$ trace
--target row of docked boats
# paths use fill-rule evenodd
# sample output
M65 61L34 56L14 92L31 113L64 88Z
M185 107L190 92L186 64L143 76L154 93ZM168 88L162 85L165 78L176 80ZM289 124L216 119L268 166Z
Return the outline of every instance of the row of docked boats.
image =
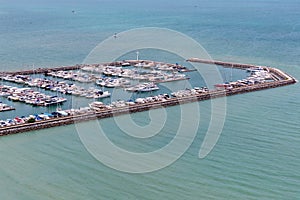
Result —
M1 78L4 80L16 83L20 83L26 85L30 87L36 87L55 92L58 92L64 94L79 96L89 98L105 98L110 96L111 94L107 91L102 91L102 90L91 87L88 89L86 89L80 86L78 86L72 83L68 83L63 81L57 81L44 78L32 78L29 76L18 75L12 76L13 75L8 75Z
M29 121L29 117L21 116L23 117L16 117L13 119L0 120L0 128L2 128L15 125L27 123L25 122Z
M268 70L263 68L264 67L258 67L254 68L250 68L246 71L250 73L248 77L244 79L235 81L233 82L228 82L214 85L217 90L222 90L226 89L231 90L231 89L240 87L245 86L257 84L264 83L268 81L274 81L274 79L272 75Z
M145 72L141 72L138 74L131 77L130 78L134 80L140 80L152 82L158 82L156 83L163 82L169 82L173 81L184 80L188 79L185 74L181 74L176 72L170 73L166 73L161 71L153 70L151 71Z
M172 94L171 95L167 94L161 94L153 96L151 96L143 98L138 98L134 100L127 100L129 101L120 100L113 102L112 103L107 105L102 102L96 101L89 104L89 107L93 110L97 111L101 111L107 109L119 108L128 106L132 106L138 104L150 103L155 102L163 102L168 100L172 98L179 98L191 96L209 92L208 88L206 87L195 87L191 89L180 90L175 92L170 93Z
M134 80L140 80L156 82L167 82L172 81L183 80L187 79L186 75L185 74L181 74L175 71L171 73L163 72L160 70L156 70L154 69L150 71L142 71L134 69L125 69L121 67L111 66L94 66L92 67L83 67L82 69L83 71L87 71L95 73L100 73L106 76L111 76L115 77L126 78Z
M110 76L116 76L114 77L104 77L97 75L86 73L79 71L53 71L47 72L47 75L60 78L67 80L71 80L76 81L87 83L91 82L95 82L99 86L111 88L124 87L127 91L136 92L147 92L157 90L159 89L157 85L154 85L154 83L168 82L173 81L189 79L183 74L173 72L172 74L159 71L156 70L140 72L134 69L123 69L122 67L110 66L103 66L104 68L100 71L105 75ZM27 85L31 87L37 87L42 88L47 90L56 91L64 94L68 94L90 98L102 98L110 96L109 92L100 90L93 90L92 88L84 89L83 87L77 86L73 83L67 83L63 81L51 80L44 78L33 78L29 76L23 75L6 75L1 77L2 80L13 82L15 83ZM128 79L150 82L147 84L143 84L130 86L131 81ZM92 65L92 68L100 69L101 65ZM81 69L90 68L90 66L86 66ZM99 95L103 92L103 96Z
M170 96L166 94L160 94L160 95L149 97L143 98L139 98L134 101L126 101L120 100L107 105L101 102L94 102L87 107L79 109L62 110L58 110L54 112L50 113L45 113L30 115L26 117L24 116L20 117L16 117L12 119L0 120L1 135L16 133L23 131L22 129L19 129L19 127L23 128L24 127L34 127L39 129L45 127L49 127L49 123L52 126L56 126L64 124L67 122L75 122L74 118L70 116L74 115L79 120L94 119L96 115L96 117L104 117L111 116L105 114L116 113L127 113L126 107L134 106L130 108L136 108L132 111L141 111L144 107L145 109L156 108L162 105L162 106L169 105L175 105L173 104L169 104L168 102L172 102L172 100L177 98L170 98ZM166 104L155 103L157 104L150 104L153 102L163 102L166 101ZM33 124L30 123L40 122L38 121L45 121L45 123ZM104 111L94 115L94 111ZM194 88L196 91L202 88ZM57 120L51 120L54 118L58 118ZM26 124L27 122L27 126L26 125L22 126L22 124ZM204 91L207 91L204 87ZM60 121L62 123L56 123ZM88 117L91 115L93 117Z
M171 96L179 98L190 96L191 96L204 93L209 92L209 89L206 87L195 87L191 89L180 90L175 92L173 92L172 91Z
M89 104L89 107L85 107L77 109L61 110L57 110L51 113L32 114L28 116L26 116L16 117L12 119L0 120L0 128L29 123L33 123L35 122L49 120L55 118L60 118L74 115L81 114L93 113L93 111L99 111L115 109L121 108L148 103L159 102L163 102L168 100L171 99L171 96L167 94L158 94L160 95L146 97L144 98L138 98L134 100L130 100L126 101L122 100L115 101L109 104L104 104L103 102L95 101ZM1 86L1 89L6 88L10 89L10 86L7 87ZM0 91L4 91L8 92L8 91L4 89ZM21 89L22 91L26 91L25 89Z
M74 71L70 70L64 71L60 70L62 71L49 72L45 74L48 76L50 76L60 78L67 80L77 81L83 83L90 83L94 82L99 79L102 78L98 75L86 73L84 73L80 71Z
M3 85L1 85L0 88L0 95L6 97L8 100L21 102L35 106L48 106L56 104L60 104L66 101L67 101L67 99L62 97L54 96L47 95L33 90L29 88L21 88Z
M133 65L135 67L150 69L153 69L165 71L183 71L187 70L187 68L183 66L178 64L179 63L174 64L158 63L151 61L143 61L143 60Z
M8 75L2 77L3 80L26 85L32 87L38 87L46 90L50 90L54 92L58 92L64 94L79 96L89 98L103 98L110 97L111 93L107 91L103 91L103 90L92 87L86 89L73 83L68 83L63 81L59 81L42 78L31 78L30 76L16 75ZM130 85L130 81L124 78L105 77L97 80L96 84L103 87L114 88L120 87L124 87L125 91L134 92L149 92L159 90L159 87L153 82L146 82L131 86Z
M131 61L123 61L121 65L118 66L114 65L85 65L82 70L97 72L103 73L104 69L111 67L129 67L129 66L147 69L155 69L165 71L188 71L188 69L184 66L177 64L179 63L174 64L170 64L159 62L150 61L142 60L135 60Z
M107 105L102 102L96 101L89 104L90 109L97 111L101 111L107 109L120 108L128 106L132 106L138 104L148 103L153 102L162 102L167 100L170 99L170 95L166 94L158 94L160 95L146 97L144 98L138 98L134 100L130 100L126 101L122 100L115 101Z
M251 80L258 82L263 82L269 80L273 80L272 74L268 71L263 69L255 69L257 70L252 70L248 78L246 79Z
M11 119L1 120L0 121L0 128L2 128L16 125L20 125L28 123L32 123L41 121L50 120L50 119L64 117L78 114L82 114L87 112L90 111L90 108L86 107L86 108L75 109L65 110L57 110L53 112L49 113L33 114L32 114L28 116L15 117Z

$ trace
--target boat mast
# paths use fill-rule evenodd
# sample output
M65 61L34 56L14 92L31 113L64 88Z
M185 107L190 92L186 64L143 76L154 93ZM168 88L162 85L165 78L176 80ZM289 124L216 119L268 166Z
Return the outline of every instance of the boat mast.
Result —
M233 72L233 65L232 63L231 68L230 81L231 82L232 82Z
M136 54L136 60L139 61L139 51L137 51Z

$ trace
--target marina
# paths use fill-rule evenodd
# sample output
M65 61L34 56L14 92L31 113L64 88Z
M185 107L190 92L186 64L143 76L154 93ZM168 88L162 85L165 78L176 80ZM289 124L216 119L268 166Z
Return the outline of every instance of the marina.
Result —
M44 107L7 99L10 94L0 91L1 174L1 200L106 199L122 200L126 199L165 200L202 199L300 199L300 147L299 143L300 117L300 85L282 76L280 72L300 82L300 24L300 0L279 1L262 0L246 1L140 1L68 0L56 1L46 0L14 1L1 1L0 19L1 37L0 85L28 89L45 95L66 98L65 102ZM160 89L147 92L130 92L125 89L144 83L155 83ZM111 95L104 98L101 92ZM108 68L104 74L100 69Z
M19 117L12 119L1 120L0 136L47 128L75 123L83 121L98 119L110 117L117 115L139 112L164 107L173 106L186 103L199 101L228 96L250 92L283 86L296 83L296 79L289 75L278 69L264 66L258 66L242 64L222 62L218 61L210 61L198 59L189 59L188 62L198 62L206 64L214 64L232 68L247 70L250 74L247 78L239 80L216 84L214 90L210 90L204 86L175 91L169 94L152 95L145 97L140 97L133 100L122 100L114 101L109 104L96 101L92 102L81 108L73 108L65 110L58 109L50 113L44 113ZM155 83L142 83L131 87L127 87L126 89L134 92L138 91L143 92L160 89ZM20 72L2 72L2 77L9 75L18 76L31 75L26 70ZM2 96L12 96L9 86L2 86ZM13 89L19 91L16 93L26 93L30 91L30 94L35 93L28 89ZM111 64L117 64L121 67L123 63L132 65L133 63L128 61L126 62L116 62ZM39 72L44 73L49 71L49 69L40 69ZM99 96L104 95L108 95L108 93L103 92L98 94ZM137 65L141 61L135 61ZM40 98L44 101L44 95ZM61 68L57 71L65 70Z

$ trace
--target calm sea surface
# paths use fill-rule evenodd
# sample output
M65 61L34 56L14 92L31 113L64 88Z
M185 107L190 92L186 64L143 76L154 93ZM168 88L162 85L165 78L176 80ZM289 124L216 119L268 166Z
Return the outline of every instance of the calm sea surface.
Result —
M193 143L184 155L171 165L158 171L142 174L130 174L117 171L104 165L89 154L81 142L75 125L42 130L0 138L0 199L22 200L45 199L189 199L300 199L300 133L300 86L296 84L290 86L228 97L226 119L220 139L211 153L204 159L198 159L198 153L207 129L211 115L209 101L199 103L201 114L200 126ZM183 33L193 38L201 44L214 59L278 67L300 80L300 4L297 0L229 1L211 1L189 0L185 1L157 0L149 1L67 0L63 1L53 0L6 1L0 0L0 70L15 70L25 68L69 65L81 63L93 48L100 42L116 33L134 28L147 27L169 28ZM167 144L176 133L180 119L180 111L178 107L170 107L165 110L169 117L157 137L143 140L129 137L117 126L113 119L103 119L100 123L110 139L117 145L130 151L141 152L153 151ZM176 62L175 58L163 53L153 54L145 52L139 58ZM151 121L148 112L130 115L134 122L140 126L147 126ZM86 122L86 132L94 131L92 122ZM6 118L9 114L0 113L1 119ZM234 78L239 78L242 74L236 73ZM186 132L192 131L187 128Z

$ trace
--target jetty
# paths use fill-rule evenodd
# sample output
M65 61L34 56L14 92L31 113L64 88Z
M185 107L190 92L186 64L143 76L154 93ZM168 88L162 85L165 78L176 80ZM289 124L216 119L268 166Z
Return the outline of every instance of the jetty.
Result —
M29 123L16 124L3 127L0 127L0 136L14 134L59 126L61 126L91 120L106 118L124 114L146 111L152 109L158 109L162 107L166 107L193 102L206 100L239 94L284 86L297 83L297 81L294 77L276 68L264 66L260 66L245 64L200 59L196 58L187 59L188 62L195 62L207 64L212 64L227 67L237 68L246 70L251 69L262 69L272 75L273 79L272 81L253 83L233 84L220 90L221 89L209 90L205 90L204 92L192 93L186 96L174 97L167 98L163 100L130 104L118 107L109 107L98 110L88 109L82 112L69 112L65 115L58 116L54 118L50 118ZM132 64L130 61L124 61L112 63L110 64L117 64L122 65L124 62ZM54 69L40 69L39 72L43 73ZM31 72L30 71L13 72L17 74ZM76 68L83 65L77 65ZM66 70L61 68L58 70ZM140 61L134 61L138 63Z

